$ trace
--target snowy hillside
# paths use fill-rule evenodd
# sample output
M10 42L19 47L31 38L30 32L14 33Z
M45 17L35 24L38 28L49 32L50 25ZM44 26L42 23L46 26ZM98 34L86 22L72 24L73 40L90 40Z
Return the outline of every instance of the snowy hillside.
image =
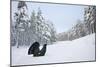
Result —
M63 41L57 42L52 45L48 45L47 47L47 51L45 56L39 57L34 57L31 55L29 55L27 54L28 50L29 47L19 47L21 48L12 47L12 65L23 65L38 64L53 63L69 62L73 62L78 61L76 62L81 61L94 61L95 59L95 34L90 34L92 35L88 35L84 37L71 41Z

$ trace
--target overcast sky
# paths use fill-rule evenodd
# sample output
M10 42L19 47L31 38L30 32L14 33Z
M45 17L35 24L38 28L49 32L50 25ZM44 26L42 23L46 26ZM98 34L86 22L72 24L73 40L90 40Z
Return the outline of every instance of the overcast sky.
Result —
M78 5L69 5L65 4L67 5L61 4L55 4L41 3L27 2L26 3L28 7L28 15L30 16L32 11L35 10L36 13L38 9L40 6L41 12L42 10L42 15L43 15L45 19L52 21L56 29L56 32L59 33L67 31L70 29L71 29L72 26L76 24L76 21L80 19L80 20L84 20L84 8L87 6L84 6L80 5L82 6ZM13 13L17 11L17 7L18 3L17 1L13 1L12 4L12 15L13 17Z

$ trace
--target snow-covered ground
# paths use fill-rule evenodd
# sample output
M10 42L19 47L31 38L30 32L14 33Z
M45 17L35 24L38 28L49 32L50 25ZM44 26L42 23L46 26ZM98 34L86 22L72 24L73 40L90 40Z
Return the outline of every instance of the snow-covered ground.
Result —
M12 47L12 65L25 65L36 64L40 64L55 63L69 62L73 62L77 61L75 62L82 61L94 61L95 59L95 34L92 34L87 36L71 41L65 41L57 42L51 45L48 45L47 47L47 51L45 56L37 57L33 57L32 55L28 55L28 48L30 47L19 47L21 48Z

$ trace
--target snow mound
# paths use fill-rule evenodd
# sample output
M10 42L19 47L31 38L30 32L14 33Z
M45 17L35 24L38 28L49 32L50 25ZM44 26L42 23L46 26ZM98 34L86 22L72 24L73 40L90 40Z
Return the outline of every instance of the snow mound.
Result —
M47 51L45 56L38 57L34 57L31 55L29 55L27 54L28 50L29 47L19 47L21 48L12 47L12 63L13 67L15 65L25 65L36 64L40 64L55 63L59 63L68 62L72 62L87 61L94 61L95 59L95 34L90 34L92 35L88 35L84 37L71 41L63 41L57 42L51 45L48 45L47 47Z

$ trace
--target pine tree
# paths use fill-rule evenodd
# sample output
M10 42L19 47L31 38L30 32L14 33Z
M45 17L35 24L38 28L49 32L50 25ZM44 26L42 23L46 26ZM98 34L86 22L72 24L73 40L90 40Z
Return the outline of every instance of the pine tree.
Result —
M27 6L25 2L23 1L19 1L17 9L19 10L16 12L15 11L15 16L14 16L16 19L15 18L16 22L15 21L16 25L15 25L17 36L16 40L17 44L16 42L18 48L20 44L21 45L25 45L27 41L26 38L27 38L26 34L27 35L28 21L28 15L26 14Z

